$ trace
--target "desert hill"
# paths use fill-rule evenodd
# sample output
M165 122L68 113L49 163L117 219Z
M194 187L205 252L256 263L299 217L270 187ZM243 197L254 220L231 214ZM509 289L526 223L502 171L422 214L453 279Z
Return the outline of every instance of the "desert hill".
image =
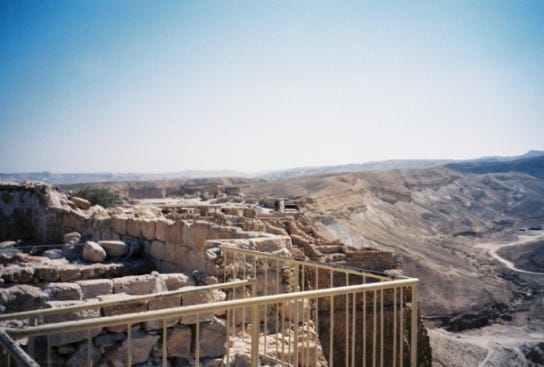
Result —
M278 196L308 198L305 209L319 224L321 232L355 247L364 246L393 249L397 255L399 268L411 275L421 278L423 312L427 315L448 318L468 310L484 309L491 305L508 305L516 291L510 283L501 276L497 267L476 244L508 237L517 232L518 228L542 224L544 220L544 181L526 174L510 173L474 175L461 173L442 168L420 170L356 173L306 177L259 183L243 189L258 195L270 194Z

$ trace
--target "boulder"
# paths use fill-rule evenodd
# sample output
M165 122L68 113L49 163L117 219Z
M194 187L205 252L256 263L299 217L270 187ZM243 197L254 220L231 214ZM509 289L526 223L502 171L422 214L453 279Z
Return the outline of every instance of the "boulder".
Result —
M109 257L120 257L125 256L128 252L128 245L121 241L115 241L109 240L107 241L99 241L98 243L106 252Z
M105 260L106 256L106 251L99 245L95 242L91 241L87 241L84 246L83 249L83 258L88 261L95 262L101 262Z

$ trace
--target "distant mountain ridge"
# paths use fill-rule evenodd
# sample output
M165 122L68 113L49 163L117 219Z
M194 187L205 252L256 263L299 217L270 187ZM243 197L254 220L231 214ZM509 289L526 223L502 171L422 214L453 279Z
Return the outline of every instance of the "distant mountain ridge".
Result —
M538 178L544 179L544 151L531 151L524 155L517 157L498 157L484 158L479 160L459 162L447 164L444 167L454 170L467 173L474 173L478 174L487 173L516 172L525 173Z
M87 183L124 182L131 181L150 181L157 180L180 179L206 178L223 177L249 177L245 173L228 170L208 171L188 170L171 173L112 173L108 172L100 173L62 173L40 172L18 173L0 173L0 181L22 182L27 180L36 181L40 181L56 185L63 185Z
M62 173L40 172L18 173L0 173L0 181L6 181L21 182L26 180L41 181L56 185L64 185L89 183L150 181L159 180L205 178L232 177L255 178L269 180L287 179L296 177L360 172L401 170L433 168L443 166L450 169L462 172L476 173L520 172L544 179L544 151L532 150L523 155L506 157L496 156L483 157L469 160L423 159L390 160L341 165L306 167L301 167L262 173L251 174L237 171L227 170L206 171L196 170L189 170L171 173Z

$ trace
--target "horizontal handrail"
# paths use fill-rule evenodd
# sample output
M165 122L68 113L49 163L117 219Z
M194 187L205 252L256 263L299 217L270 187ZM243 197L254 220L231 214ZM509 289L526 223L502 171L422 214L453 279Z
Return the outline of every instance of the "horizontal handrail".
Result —
M257 280L251 279L247 279L245 280L237 280L229 282L215 284L204 286L200 286L190 289L181 289L170 291L161 292L145 295L139 295L131 296L121 299L102 301L87 302L83 304L68 306L60 308L42 309L0 315L0 321L4 320L21 319L36 316L40 316L52 314L58 314L71 312L91 308L109 306L122 305L144 301L159 298L190 293L195 293L218 289L230 288L254 283Z
M393 278L385 273L366 269L362 269L341 265L337 265L309 260L302 260L294 258L277 256L278 254L262 252L254 250L239 248L226 245L218 245L219 248L224 251L236 253L241 253L249 256L253 256L261 258L265 258L280 261L278 260L298 264L302 264L327 270L334 271L340 271L344 273L361 276L365 276L374 277L381 280L389 280ZM399 279L410 279L412 278L400 275L395 277Z
M420 281L416 278L397 280L321 289L300 291L295 292L216 302L211 303L178 307L159 310L113 316L64 322L53 324L22 328L4 328L7 333L18 338L78 331L84 329L93 329L123 324L133 324L147 321L170 318L180 315L194 315L228 309L235 309L268 304L272 304L295 300L336 296L376 290L415 285Z

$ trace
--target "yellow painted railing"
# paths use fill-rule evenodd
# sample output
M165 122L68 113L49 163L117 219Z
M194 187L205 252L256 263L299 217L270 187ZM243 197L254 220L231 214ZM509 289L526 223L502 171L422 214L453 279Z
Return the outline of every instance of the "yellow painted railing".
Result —
M196 342L193 353L196 367L201 364L200 336L202 325L199 321L211 313L221 316L226 327L223 365L232 366L241 352L233 344L246 346L251 365L303 366L402 367L406 365L417 366L417 316L418 279L388 276L383 274L278 256L273 254L221 246L218 262L223 282L212 286L198 287L199 291L222 289L229 295L225 301L104 317L0 330L0 345L3 349L4 357L0 364L8 366L36 366L32 360L33 348L30 344L34 337L47 336L48 364L51 360L49 339L52 335L87 330L89 351L92 341L90 330L121 325L127 326L127 352L124 364L132 365L131 335L133 326L143 322L162 320L160 344L162 348L162 365L167 367L167 320L173 317L195 317L194 332ZM81 309L105 306L104 301L62 309L39 310L1 316L1 319L30 319L41 313L68 312ZM137 302L184 293L180 290L128 299L120 302ZM30 341L25 352L16 342L26 339ZM107 305L112 308L117 303L111 300ZM87 357L87 365L91 365L90 351Z

